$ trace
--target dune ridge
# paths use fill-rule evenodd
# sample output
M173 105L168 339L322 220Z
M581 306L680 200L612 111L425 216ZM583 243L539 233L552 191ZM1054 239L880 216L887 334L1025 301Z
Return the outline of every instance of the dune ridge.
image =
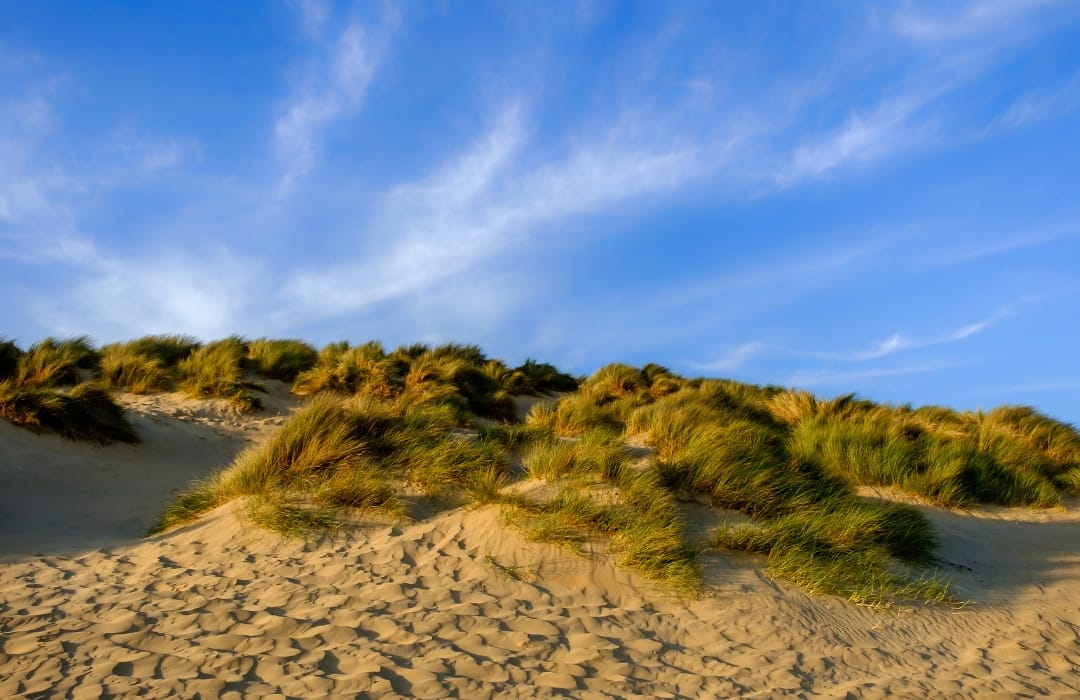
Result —
M705 592L694 601L674 598L600 556L581 557L558 547L528 542L498 523L497 509L450 510L410 524L367 523L310 541L284 539L246 524L233 513L242 503L227 504L187 527L139 540L171 490L225 462L246 445L268 434L291 407L285 392L271 392L271 415L247 416L171 394L121 398L144 440L142 446L93 447L0 424L5 521L0 522L0 695L7 697L219 696L534 697L850 697L919 696L1021 697L1080 695L1080 556L1078 511L1000 508L961 513L924 508L942 537L941 557L959 595L975 602L959 609L939 605L885 613L806 593L764 576L760 557L705 554ZM40 479L75 480L63 508L36 508L43 490L28 474Z

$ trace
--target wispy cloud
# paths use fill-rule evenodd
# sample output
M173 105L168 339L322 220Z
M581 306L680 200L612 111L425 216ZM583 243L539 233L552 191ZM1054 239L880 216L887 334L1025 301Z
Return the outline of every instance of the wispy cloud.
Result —
M1080 389L1080 380L1066 381L1041 382L1015 385L995 390L993 393L1010 393L1043 392L1070 391Z
M326 8L321 3L305 2L300 5L302 24L305 30L315 41L316 55L307 66L292 93L280 106L274 124L274 135L277 154L285 169L279 181L279 192L288 192L296 180L310 173L315 165L322 130L338 119L355 113L362 105L369 86L383 57L390 32L395 21L394 15L387 15L381 25L373 29L366 27L357 20L350 21L339 34L324 40L322 34L327 24Z
M981 333L1009 317L1017 314L1017 304L1003 308L989 316L935 337L920 339L911 338L895 333L865 349L845 352L811 351L798 349L757 341L750 342L731 348L726 354L707 362L692 362L687 365L697 370L709 372L731 372L743 369L753 360L768 356L781 356L809 358L828 362L853 363L865 363L880 360L900 353L930 348L963 341ZM911 369L879 368L863 370L837 370L833 368L799 370L795 375L804 385L807 381L825 383L835 377L839 380L864 378L916 371ZM937 365L918 365L914 367L937 367Z
M1040 92L1029 92L1015 99L1002 114L991 122L983 132L987 134L999 128L1018 128L1033 123L1074 112L1080 107L1080 73L1076 73L1066 84L1057 89Z
M702 363L692 362L687 364L695 370L707 372L732 372L740 369L750 360L769 350L769 346L761 342L755 341L740 345L731 349L725 354L711 361Z
M790 185L803 180L822 177L843 166L866 165L911 148L932 137L934 130L930 123L918 123L913 118L928 100L928 96L911 94L901 99L891 99L875 107L867 114L852 114L843 126L833 132L798 146L795 150L788 165L775 174L775 180L782 185Z
M942 362L928 363L894 367L865 369L861 370L797 370L781 382L783 385L804 388L828 386L849 388L854 383L869 379L931 373L941 371L955 367L954 363Z
M843 353L802 351L793 351L794 354L826 360L849 362L861 362L880 359L900 352L918 350L945 345L965 340L996 325L1006 318L1017 315L1017 303L1000 309L992 315L938 336L922 339L906 337L897 332L867 349Z
M35 310L55 332L77 334L86 332L86 319L93 319L93 329L104 339L120 339L148 333L183 332L206 338L219 337L237 332L267 332L270 325L262 309L252 308L263 294L259 263L234 255L223 249L208 251L198 257L166 250L133 258L102 254L91 245L83 243L78 268L70 273L78 281L68 293L29 300Z
M1052 220L1019 232L1012 232L1008 235L994 240L986 240L981 237L978 241L967 242L953 250L936 250L931 258L925 260L924 264L934 267L944 267L957 265L1027 249L1040 247L1080 237L1080 226L1071 221L1063 225ZM1072 219L1068 215L1062 218Z
M840 283L850 275L873 267L876 261L895 241L869 232L859 235L857 242L843 241L828 247L820 245L794 252L787 252L751 267L743 266L733 272L719 271L711 278L674 286L653 300L652 307L657 310L670 310L701 303L720 298L728 299L739 298L763 300L766 296L778 303L785 303L825 286Z
M996 33L1011 33L1015 36L1025 21L1032 21L1039 11L1049 7L1068 5L1060 0L972 0L959 3L931 3L924 5L917 3L908 3L892 16L892 28L903 37L923 42L937 42L962 39Z
M521 161L530 144L523 108L516 102L503 110L490 131L450 162L421 180L390 189L355 261L317 272L303 272L292 277L284 290L293 307L326 317L358 310L392 299L417 294L466 273L473 276L484 262L511 249L522 259L541 225L665 191L701 173L700 154L692 149L670 149L620 141L618 133L578 147L563 160L530 165Z

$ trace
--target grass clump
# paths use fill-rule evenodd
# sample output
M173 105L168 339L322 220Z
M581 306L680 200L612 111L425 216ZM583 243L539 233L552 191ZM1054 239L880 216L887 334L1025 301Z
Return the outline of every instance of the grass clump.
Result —
M951 507L967 507L981 503L1045 507L1059 505L1064 475L1080 463L1076 432L1027 408L1003 408L987 413L958 413L943 409L918 410L877 406L839 417L810 415L793 427L789 446L794 454L819 460L830 473L846 476L858 483L896 487L917 494L935 503Z
M241 453L227 469L191 486L173 502L160 520L157 529L171 528L227 501L242 497L254 498L256 521L290 533L294 525L336 521L338 511L344 508L379 512L394 517L405 517L405 503L399 492L410 485L431 496L453 499L458 492L477 503L490 502L508 473L504 454L497 444L454 433L457 424L451 412L435 405L405 410L391 402L361 396L350 400L330 394L314 397L305 407L289 418L268 442ZM310 518L300 517L303 510L309 511Z
M937 540L929 524L916 509L904 505L837 501L832 503L787 514L758 525L731 528L718 532L713 543L731 549L761 553L769 556L769 569L773 575L789 580L815 594L839 595L859 604L887 607L904 600L941 602L949 599L948 584L939 578L920 576L909 565L925 565L932 562Z
M31 346L29 350L18 357L14 379L19 386L31 388L48 388L66 385L73 386L79 383L97 367L100 357L87 336L61 340L47 338Z
M463 419L469 414L509 422L515 421L512 393L507 384L510 371L499 361L488 359L478 347L451 343L434 347L420 344L399 347L388 355L376 341L354 347L345 342L328 345L321 350L311 368L298 374L292 392L305 397L324 392L388 399L398 399L410 405L439 404L452 406Z
M148 335L122 344L125 349L131 353L156 360L162 366L166 368L175 368L177 364L201 346L197 340L188 336L172 334L174 335Z
M546 363L541 363L528 358L524 363L513 369L509 369L501 376L501 382L504 389L513 395L532 395L550 393L572 392L578 388L578 380L568 374L561 372L553 365Z
M292 382L302 373L311 369L316 365L318 354L314 347L302 341L293 339L276 340L261 338L247 344L246 362L251 369L263 377Z
M15 424L39 432L52 432L73 440L89 441L104 445L114 442L139 443L139 437L124 415L123 409L114 402L104 388L91 382L80 383L67 393L50 389L20 386L11 380L0 381L0 416Z
M705 494L714 506L741 511L755 519L756 525L720 532L713 544L767 554L771 573L814 591L842 595L856 602L887 604L894 596L932 600L941 592L938 587L921 588L920 578L896 563L901 561L923 566L931 561L936 542L928 522L915 508L868 504L857 498L848 480L824 470L812 455L792 454L787 441L790 429L765 409L773 390L707 381L693 387L685 387L637 411L628 424L656 447L659 478L673 491Z
M507 505L506 520L520 529L528 539L563 545L579 550L582 543L592 540L605 540L618 554L619 562L672 590L691 593L700 585L700 570L696 562L697 551L686 543L680 514L674 497L651 464L636 468L630 465L630 453L617 432L594 428L577 439L547 437L532 444L525 452L523 462L530 477L542 480L558 489L555 493L529 499L519 499Z
M153 356L133 351L129 344L106 345L101 351L100 382L109 389L126 391L137 394L144 394L165 391L172 386L172 374L162 361Z
M261 401L251 390L262 390L262 387L244 379L243 362L247 354L247 347L242 339L232 337L199 347L176 365L180 380L179 387L182 391L195 398L220 398L229 400L236 409L242 412L251 412L261 408Z
M313 365L296 376L292 391L299 396L312 396L326 391L348 395L363 394L381 398L389 398L399 393L402 387L399 367L388 357L380 344L373 341L353 348L345 341L326 345L317 354Z
M18 369L19 361L24 354L15 342L0 337L0 381L14 377Z

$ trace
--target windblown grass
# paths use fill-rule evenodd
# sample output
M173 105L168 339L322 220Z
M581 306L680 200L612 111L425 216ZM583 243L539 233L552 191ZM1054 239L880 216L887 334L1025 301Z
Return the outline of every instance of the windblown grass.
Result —
M127 391L138 395L168 390L172 383L172 375L167 367L157 358L150 355L136 352L127 344L106 345L101 351L100 380L108 389Z
M251 390L263 390L260 386L245 380L243 362L247 354L247 347L242 339L232 337L200 347L178 363L177 369L180 380L179 389L196 398L217 398L228 399L240 412L251 412L261 408L261 401Z
M14 341L8 340L0 337L0 381L14 377L18 369L19 360L23 356L23 352Z
M523 364L506 372L501 378L501 382L505 390L515 395L536 394L559 392L570 392L576 390L579 382L573 376L561 372L553 365L546 363L541 363L528 358Z
M396 518L407 514L399 490L410 485L431 496L451 499L458 491L475 502L489 502L508 471L499 445L453 433L456 423L451 413L443 408L429 406L403 412L390 403L362 396L348 402L331 394L314 398L284 424L268 443L243 451L227 469L191 486L173 502L159 521L158 529L170 528L234 498L254 497L258 522L288 525L307 522L334 521L338 509L376 510ZM308 510L312 519L300 518L300 510Z
M534 443L526 450L523 460L528 476L559 487L553 496L509 501L505 513L506 521L520 529L528 539L563 545L579 550L583 543L598 539L606 541L618 554L619 562L670 589L692 594L700 584L700 570L696 562L697 551L685 541L681 517L674 497L651 465L635 468L630 465L630 453L618 433L603 429L586 431L579 439L545 438Z
M24 354L18 357L15 375L16 383L22 387L33 388L47 388L65 385L74 386L83 380L97 367L100 357L87 336L61 340L47 338L34 345Z
M53 432L70 439L106 444L114 442L139 443L139 437L124 415L123 410L112 400L107 391L98 385L88 382L77 385L67 394L53 389L20 386L11 380L5 380L0 383L0 416L15 424L39 432Z
M819 460L830 473L846 476L859 483L890 486L909 491L945 506L964 507L980 503L1046 507L1060 504L1059 488L1063 475L1080 463L1080 452L1070 440L1068 428L1026 408L1002 408L988 414L939 412L932 416L904 408L877 407L841 418L808 418L795 425L789 442L793 454Z
M515 420L512 394L503 384L509 370L500 362L490 360L475 346L448 344L432 348L420 344L400 347L387 355L380 344L374 342L355 347L344 342L328 345L321 350L313 366L297 375L292 392L309 397L326 391L346 395L364 395L382 399L398 399L411 406L440 404L451 406L463 418L469 413L482 417L508 421Z
M246 361L252 370L264 377L290 382L294 381L301 373L309 370L316 365L318 354L314 347L302 341L293 339L280 340L261 338L247 343L247 354Z
M768 554L770 571L813 592L843 596L857 603L884 607L904 598L938 603L949 599L948 584L940 578L919 575L909 567L897 566L896 561L919 565L932 563L937 540L929 524L916 509L901 504L881 504L838 500L787 514L756 526L744 526L723 530L716 535L714 543L727 548Z
M189 336L179 335L149 335L121 344L127 351L134 354L155 359L162 367L173 368L180 362L201 346L199 342Z
M891 559L899 556L923 564L931 558L935 540L923 536L931 531L920 513L913 509L879 511L856 498L848 481L825 472L814 459L790 453L787 443L788 428L764 409L773 391L726 382L705 381L694 387L684 388L638 410L627 423L634 432L644 432L656 449L659 478L674 491L706 494L714 506L745 512L762 524L719 534L714 544L768 554L772 573L817 591L843 595L855 601L882 604L901 591L916 592L918 577L897 573ZM893 543L890 527L899 523L911 535ZM839 578L856 559L862 568L858 577ZM869 527L887 515L882 527ZM927 590L931 598L940 592Z
M350 508L406 516L405 494L423 494L442 503L502 504L504 519L530 537L580 550L595 542L614 551L622 564L667 587L692 593L700 584L699 544L687 540L678 500L692 498L747 514L753 524L719 531L709 545L766 554L770 572L815 592L840 595L862 604L889 605L898 600L947 600L947 584L928 573L938 541L922 512L911 506L870 502L856 495L857 484L887 485L951 507L987 503L1045 506L1059 504L1061 489L1080 490L1080 438L1075 429L1024 407L1006 407L983 413L879 405L850 395L824 401L808 393L722 380L686 379L659 365L607 365L582 382L531 360L514 369L467 344L401 346L388 354L379 343L328 345L317 353L297 341L229 340L199 348L179 364L184 383L206 396L243 386L242 363L259 364L264 375L295 376L293 392L313 398L266 444L242 453L230 467L181 494L159 524L168 528L231 499L247 497L251 518L286 533L336 525ZM523 425L513 421L512 394L566 391L553 402L534 405ZM525 489L507 488L523 476L509 467L510 454L520 455L525 476L543 482ZM633 461L626 436L645 441L653 453Z
M310 368L299 373L295 379L292 392L301 396L311 396L324 392L333 392L343 394L365 394L380 398L389 398L399 393L402 387L399 367L388 357L380 344L375 341L352 348L347 342L331 343L320 350Z

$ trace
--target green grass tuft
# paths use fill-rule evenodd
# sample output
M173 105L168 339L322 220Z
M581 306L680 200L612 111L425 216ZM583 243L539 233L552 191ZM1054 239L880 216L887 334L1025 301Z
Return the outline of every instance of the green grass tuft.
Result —
M151 358L158 361L163 368L175 368L180 361L184 359L201 346L199 342L189 336L179 335L149 335L121 344L125 349L131 353Z
M21 387L11 380L0 381L0 416L17 425L39 432L53 432L73 440L94 442L103 445L115 442L139 443L139 436L124 415L123 409L114 402L106 390L99 385L88 382L77 385L68 393L50 389Z
M126 391L137 394L145 394L168 390L172 383L172 376L168 369L155 357L133 351L129 344L121 345L104 346L101 353L100 380L108 389Z
M241 339L234 337L207 344L195 350L186 358L179 362L177 368L180 379L180 389L194 398L215 398L228 399L240 412L251 412L261 408L261 400L251 392L263 388L248 381L244 378L243 363L247 353L246 344Z
M279 340L260 338L247 344L246 364L255 372L263 377L290 382L294 381L301 373L310 370L316 365L318 354L314 347L302 341L293 339Z
M65 385L74 386L87 377L98 365L100 357L86 336L61 340L47 338L34 345L24 354L18 358L15 376L16 382L21 386L31 388L49 388Z

